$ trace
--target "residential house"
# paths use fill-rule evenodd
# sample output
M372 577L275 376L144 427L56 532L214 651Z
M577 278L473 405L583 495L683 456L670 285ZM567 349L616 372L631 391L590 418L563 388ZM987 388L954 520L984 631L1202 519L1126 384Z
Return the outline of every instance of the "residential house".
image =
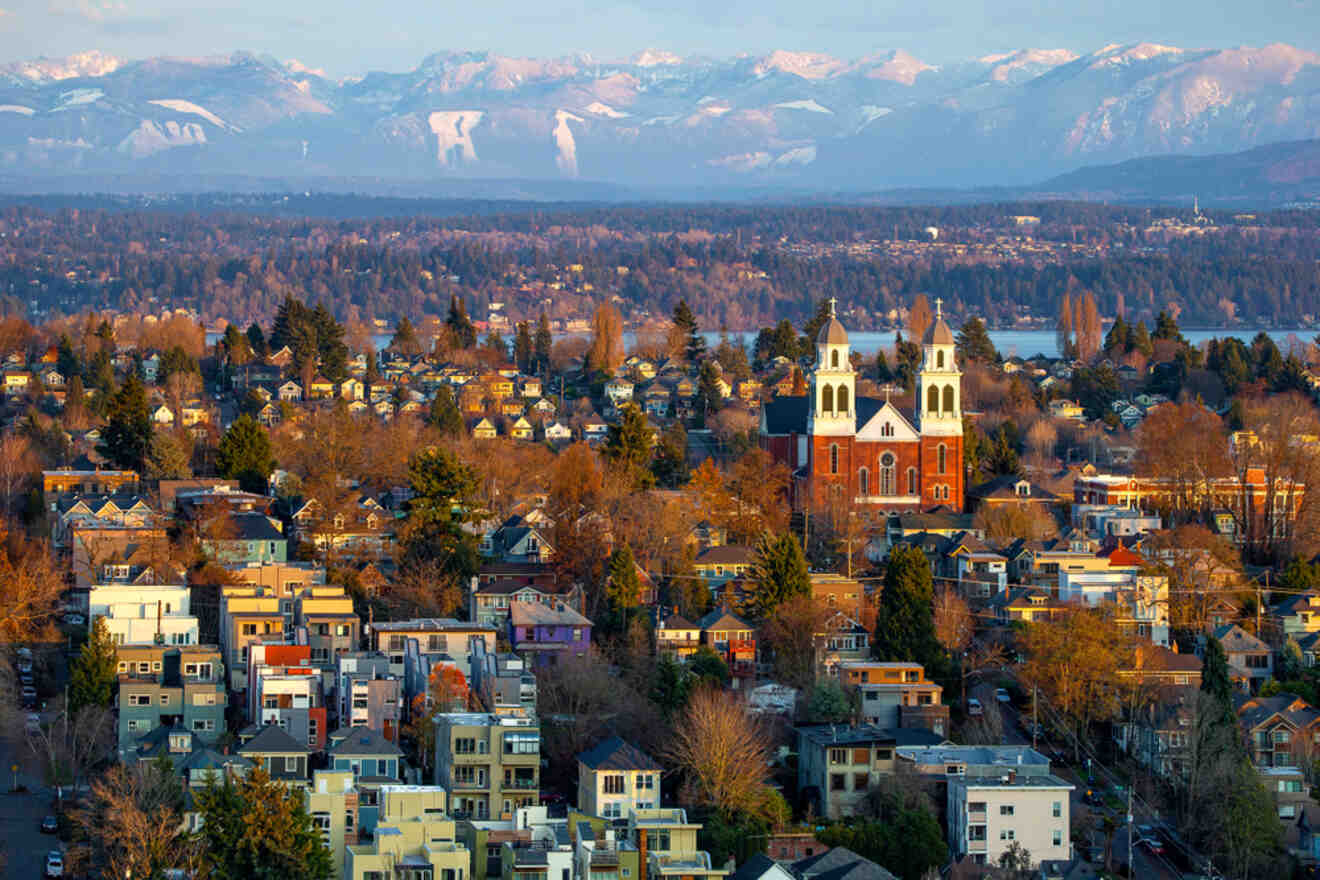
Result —
M1220 642L1227 656L1230 674L1236 685L1244 690L1255 693L1263 683L1273 677L1273 653L1268 644L1234 624L1226 624L1214 630L1211 635Z
M496 429L492 422L487 418L483 416L473 422L469 428L469 432L474 439L494 439L497 435Z
M335 684L334 691L337 703L337 720L341 727L364 728L375 731L391 742L397 741L405 704L404 679L389 674L389 658L381 652L348 651L339 653L335 659Z
M88 627L90 633L97 619L104 618L111 638L117 645L193 645L199 642L199 622L189 609L191 590L187 585L168 585L141 583L111 583L94 586L87 593Z
M304 805L324 845L330 852L335 878L342 878L347 846L358 843L359 837L358 792L355 788L352 772L318 769L313 771L311 786L303 791Z
M860 581L840 575L828 573L811 573L810 577L812 598L815 603L840 612L854 619L861 618L865 591Z
M701 630L699 626L676 613L663 614L662 610L657 612L657 622L654 630L656 642L657 656L680 661L685 661L695 653L700 645Z
M450 795L450 807L456 817L483 819L512 814L517 807L537 804L539 800L540 730L534 719L514 716L498 716L486 713L441 713L436 715L436 738L435 779Z
M567 444L572 442L572 430L558 421L553 421L546 425L543 430L544 438L547 442L557 445Z
M482 575L470 594L468 617L483 625L503 630L507 629L510 607L515 601L540 603L550 605L563 604L581 613L583 606L583 590L577 584L557 583L547 566L545 575L538 574L487 579Z
M535 665L554 665L563 657L584 657L589 649L592 624L590 620L574 609L562 603L548 604L515 600L510 603L508 629L509 642L514 652L522 654Z
M1273 607L1271 616L1285 639L1290 638L1297 640L1320 631L1320 593L1309 591L1301 594L1289 596Z
M294 599L294 619L298 642L309 646L311 666L321 669L328 692L335 687L334 673L335 659L341 653L357 650L360 644L361 621L354 609L352 598L340 586L311 586Z
M589 815L613 819L628 819L634 810L650 810L660 805L660 777L664 767L636 747L613 735L578 757L578 785L577 808Z
M277 400L287 402L296 402L301 401L303 397L302 388L298 383L292 380L288 380L277 387Z
M116 652L117 702L117 747L120 761L133 761L141 738L159 729L181 729L194 735L205 744L214 744L225 732L225 708L224 669L219 650L214 646L170 647L152 645L120 647Z
M1160 685L1153 689L1149 698L1133 711L1125 711L1123 719L1112 726L1116 747L1140 764L1166 780L1176 781L1183 779L1189 770L1191 754L1190 745L1196 710L1197 687L1186 685Z
M706 548L694 560L695 572L713 592L732 579L746 575L750 572L755 561L755 552L753 548L741 545L723 545Z
M409 640L416 640L421 652L449 655L463 671L468 669L471 661L471 643L474 638L482 642L485 650L492 653L496 650L497 630L491 625L481 622L475 623L448 618L420 618L406 621L374 621L368 629L371 650L384 653L388 658L390 675L401 678L406 675L405 658Z
M698 835L702 827L700 823L690 823L683 808L658 808L652 809L634 809L627 823L629 841L640 851L644 850L647 855L647 863L644 867L645 877L654 880L722 880L732 872L728 867L716 867L711 864L711 856L705 851L698 849Z
M359 495L331 511L327 511L319 499L309 498L297 503L290 518L292 538L302 544L309 544L318 557L354 560L378 560L391 557L394 550L394 518L374 497Z
M307 645L259 644L250 645L248 664L248 686L246 692L247 715L256 730L268 725L276 726L298 742L305 743L310 750L319 751L324 747L329 727L324 681L310 661L310 649Z
M239 733L242 743L238 749L238 754L265 770L272 780L292 785L305 786L310 779L309 762L311 750L276 725L268 725L260 728Z
M384 785L380 789L379 816L370 842L346 845L343 879L349 880L463 880L472 863L472 854L457 838L455 822L445 814L450 802L444 789L426 786Z
M945 741L943 736L920 730L896 730L866 724L854 726L830 725L806 725L797 727L798 775L798 790L803 797L812 799L816 814L827 819L837 819L857 814L862 808L867 795L883 776L892 775L895 765L894 749L900 744L932 745Z
M287 561L287 539L278 520L256 511L235 513L215 518L203 523L201 545L203 552L220 565L240 565Z
M903 661L886 662L866 660L849 660L838 663L833 672L842 686L858 694L861 718L865 723L884 728L919 728L928 730L940 736L947 736L951 730L948 707L942 704L942 686L926 678L923 664Z
M531 423L522 415L518 415L515 420L509 427L509 436L516 440L530 441L534 439L534 429Z
M399 783L403 770L403 756L399 747L376 731L360 727L345 727L330 733L327 754L330 768L336 771L347 771L353 774L354 787L358 792L358 829L369 833L374 830L378 814L379 792L382 786Z
M1029 622L1045 620L1050 621L1063 614L1070 608L1068 604L1055 599L1049 591L1033 588L1014 588L991 600L989 607L995 618L1001 624L1006 625L1015 621Z
M984 506L988 509L1007 506L1030 506L1048 509L1066 503L1065 499L1017 474L1010 474L991 479L968 489L967 494L969 506L974 509L979 506Z
M716 609L703 616L697 623L701 633L701 644L714 651L724 659L734 679L734 688L742 688L755 676L756 644L755 630L752 625L726 610Z
M229 688L236 693L247 691L249 650L252 645L264 642L284 642L285 618L281 608L281 600L275 597L261 595L252 587L230 587L222 590L220 601L219 627L220 645L224 654L225 666L229 673Z
M899 880L892 873L874 862L861 856L845 847L832 847L823 852L795 862L789 867L794 880Z
M1304 700L1292 694L1282 693L1272 697L1252 697L1239 704L1236 710L1240 725L1246 737L1253 762L1259 767L1299 767L1311 765L1316 759L1320 746L1320 712Z
M995 767L985 775L955 775L948 777L946 810L949 843L955 861L968 855L975 864L998 865L1002 855L1016 843L1030 853L1033 862L1070 861L1072 857L1070 829L1070 799L1074 786L1057 776L1028 774L1013 766Z
M89 468L85 469L58 469L42 471L43 501L47 510L54 510L53 504L56 498L65 494L90 494L107 495L131 492L140 483L137 471Z

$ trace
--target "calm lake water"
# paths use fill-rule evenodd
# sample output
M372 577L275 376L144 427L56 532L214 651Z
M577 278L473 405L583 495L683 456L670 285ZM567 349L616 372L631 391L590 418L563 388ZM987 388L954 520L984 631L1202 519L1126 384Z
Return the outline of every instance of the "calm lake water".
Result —
M1000 353L1005 357L1018 356L1026 358L1039 354L1049 357L1058 357L1059 353L1054 332L1046 330L990 330L989 337ZM895 338L895 331L860 331L850 333L850 342L854 351L865 354L872 354L882 348L891 348ZM1258 333L1259 329L1232 328L1183 330L1183 335L1195 346L1214 338L1236 337L1248 343ZM1309 343L1318 334L1315 328L1295 328L1291 329L1273 329L1265 331L1286 355L1292 342ZM730 333L731 338L741 337L749 349L754 345L757 332ZM385 348L390 342L391 334L373 336L378 350ZM718 343L720 336L718 332L703 333L711 347ZM635 333L624 333L624 345L630 349L635 342ZM207 343L212 346L219 338L219 333L207 333Z

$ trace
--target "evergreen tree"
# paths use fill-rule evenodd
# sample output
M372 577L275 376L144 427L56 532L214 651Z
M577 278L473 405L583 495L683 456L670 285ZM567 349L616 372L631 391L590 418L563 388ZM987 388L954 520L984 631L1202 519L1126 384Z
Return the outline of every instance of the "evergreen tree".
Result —
M275 466L270 440L264 427L249 415L240 415L230 426L220 440L217 453L217 467L221 475L229 479L237 479L244 491L263 494L268 490L267 481Z
M168 377L176 373L190 373L200 375L200 367L196 359L186 352L182 346L176 345L167 350L161 359L158 374L158 383L163 384Z
M535 359L533 342L528 322L519 322L516 327L516 331L513 348L514 352L514 360L518 370L523 373L533 373Z
M99 452L118 467L143 472L150 449L153 432L145 390L140 379L135 375L130 375L123 386L110 402L108 413L108 422L102 431L102 439Z
M966 473L966 483L968 488L974 487L984 481L982 470L983 458L983 445L980 432L970 416L964 415L962 420L963 432L963 460Z
M456 347L466 349L475 348L477 340L477 333L467 314L464 304L457 296L453 294L446 324L453 336Z
M606 598L609 608L610 625L608 629L617 632L625 632L641 601L641 583L638 577L635 559L628 543L624 542L622 546L611 554L609 565L609 576L606 588Z
M621 407L618 423L609 426L607 440L603 450L604 456L622 466L631 476L636 486L640 488L648 486L654 481L648 467L652 446L652 434L641 411L635 403L628 402Z
M264 333L260 325L254 322L248 328L246 332L247 340L255 357L264 357L269 353L268 344Z
M1105 339L1103 349L1112 356L1118 356L1131 350L1130 329L1120 314L1115 320Z
M922 354L920 345L904 340L901 331L897 331L895 338L896 365L895 376L898 383L908 392L913 390Z
M1077 354L1074 340L1075 326L1074 310L1070 294L1065 292L1060 305L1056 328L1056 340L1060 355L1065 360L1073 360Z
M1262 379L1268 384L1273 385L1284 368L1283 358L1278 347L1267 333L1261 331L1253 339L1251 345L1256 377Z
M287 295L278 308L273 322L269 339L270 350L277 351L285 346L293 347L295 328L308 322L309 318L308 311L304 303L290 295Z
M989 446L989 450L984 459L984 466L990 475L995 476L1013 474L1017 474L1021 471L1019 458L1014 438L1015 430L1011 433L1006 428L1013 423L1009 422L999 426Z
M392 337L389 346L391 350L406 357L413 357L420 352L420 343L417 337L415 328L407 316L402 316L397 323L395 331Z
M502 363L508 360L508 350L502 335L492 327L489 332L484 342L484 346L498 362Z
M477 482L475 472L460 461L454 453L442 447L430 447L414 455L409 464L409 483L413 496L408 503L409 516L403 530L403 565L437 561L444 573L461 581L475 574L479 564L476 541L462 526L470 519Z
M877 382L883 385L888 384L894 381L893 373L890 368L884 351L882 349L877 351L876 360L876 376Z
M987 365L992 365L998 362L999 358L983 322L978 318L972 318L964 323L957 336L957 353L967 362L977 362Z
M699 371L696 398L694 403L704 426L707 418L720 410L725 402L719 383L721 377L713 362L703 362Z
M922 663L929 673L941 669L943 654L935 633L933 613L933 581L930 565L920 548L900 544L891 549L885 572L872 653L881 661L913 661Z
M77 657L70 666L68 690L69 710L72 716L85 706L110 706L117 674L117 649L111 636L104 616L99 616L95 619L88 641L83 644Z
M1153 340L1164 340L1177 342L1181 345L1188 345L1182 334L1176 321L1167 311L1161 311L1157 317L1155 331L1151 334Z
M330 851L325 845L306 808L302 790L272 780L263 767L256 767L243 778L224 773L221 783L212 779L208 785L195 791L196 808L202 820L197 836L202 844L203 861L211 876L268 880L329 880L336 875Z
M1147 327L1144 322L1136 322L1130 329L1128 338L1129 344L1129 350L1140 352L1144 357L1150 357L1153 353L1153 344Z
M680 329L685 337L685 357L690 364L695 364L703 358L705 353L705 340L700 334L697 321L685 299L682 299L674 309L673 320L675 327Z
M783 601L791 598L810 595L811 589L807 563L800 544L794 535L786 533L777 536L766 533L758 543L750 577L757 584L753 604L756 615L762 619L770 617Z
M441 385L437 390L436 394L431 406L427 420L429 424L447 436L456 437L460 436L463 432L464 425L462 416L452 393L448 385Z
M369 387L379 383L380 377L378 355L373 347L367 351L365 356L366 362L364 377L364 383Z
M813 352L816 339L822 329L831 318L831 309L828 299L822 299L817 303L815 312L803 327L803 338L801 342L802 351L801 356L810 356Z
M333 382L340 382L347 376L348 348L344 341L344 328L333 317L329 309L319 302L312 313L312 324L315 332L316 348L320 361L320 372L327 379Z
M652 472L657 482L664 488L677 488L687 483L689 472L687 461L687 433L681 421L676 419L662 434L651 465Z
M1204 650L1202 674L1200 690L1218 702L1231 717L1233 688L1226 655L1221 642L1213 636L1208 636Z
M76 376L81 376L83 372L82 363L74 351L71 339L67 333L62 333L59 338L57 346L57 360L56 365L58 370L67 382Z
M548 370L550 365L553 340L548 317L543 310L539 317L535 336L533 341L535 368L538 373L543 374Z

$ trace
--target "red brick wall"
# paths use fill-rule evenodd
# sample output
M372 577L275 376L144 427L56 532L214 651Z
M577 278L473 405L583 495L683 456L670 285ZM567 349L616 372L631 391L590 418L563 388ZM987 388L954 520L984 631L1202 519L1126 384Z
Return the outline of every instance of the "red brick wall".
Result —
M962 439L960 435L945 437L923 437L921 442L922 454L922 490L923 506L928 507L943 504L960 512L964 506L963 492ZM938 473L938 448L942 443L946 448L946 468L943 474ZM949 486L949 499L936 498L934 488L938 485Z

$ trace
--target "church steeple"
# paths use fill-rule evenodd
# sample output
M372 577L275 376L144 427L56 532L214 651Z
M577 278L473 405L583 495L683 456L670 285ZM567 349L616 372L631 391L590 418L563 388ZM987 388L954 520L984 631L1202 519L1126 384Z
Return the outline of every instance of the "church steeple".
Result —
M812 406L808 421L808 429L811 434L840 436L854 434L856 429L855 412L855 374L849 358L850 347L847 333L835 314L836 300L832 297L829 301L829 318L816 337L816 363L810 377L810 390Z
M961 390L961 374L956 361L956 343L952 332L942 317L942 299L936 298L936 316L922 339L923 357L916 376L915 419L923 435L962 435L960 398Z

